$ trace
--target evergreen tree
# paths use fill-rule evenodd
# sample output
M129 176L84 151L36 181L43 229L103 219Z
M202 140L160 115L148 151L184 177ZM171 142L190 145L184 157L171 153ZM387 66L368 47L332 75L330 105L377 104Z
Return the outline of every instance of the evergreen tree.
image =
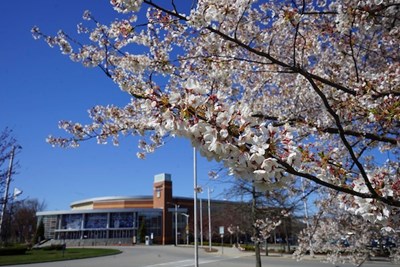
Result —
M34 243L36 244L45 239L44 232L45 234L45 229L44 225L43 220L40 220L40 222L37 228L34 239Z
M141 223L138 231L139 237L139 241L140 243L144 243L145 241L146 232L147 232L145 223L145 219L143 218L141 221Z

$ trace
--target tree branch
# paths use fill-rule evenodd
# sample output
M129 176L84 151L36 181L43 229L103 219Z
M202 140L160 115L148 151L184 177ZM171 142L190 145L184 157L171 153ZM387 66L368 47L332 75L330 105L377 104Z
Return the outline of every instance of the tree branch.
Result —
M248 51L254 54L265 58L269 60L273 63L284 68L289 69L295 73L302 74L300 75L311 77L311 78L329 86L355 96L356 92L353 90L324 78L317 75L312 74L295 66L290 66L290 65L279 60L273 57L268 53L263 52L251 47L244 43L222 32L217 29L215 29L211 26L204 27L214 33L218 35L225 40L232 42L243 48ZM145 3L166 13L179 19L184 21L188 21L188 19L181 15L164 8L154 3L149 0L144 0L144 4Z
M270 116L258 113L252 116L260 118L267 120L275 121L274 126L281 126L287 123L299 123L306 124L310 127L315 128L319 131L326 133L339 134L339 129L331 127L322 128L310 123L305 122L302 118L293 118L282 121L279 121L279 118L275 116ZM343 134L355 137L360 137L375 141L387 143L394 145L397 145L398 141L396 138L392 138L385 136L383 136L373 133L360 132L352 130L343 130Z
M342 126L339 117L329 104L328 100L316 84L312 78L306 77L306 78L310 83L312 87L315 91L320 97L325 107L334 120L337 127L340 138L348 151L353 161L359 170L362 177L369 191L372 195L374 198L378 198L379 196L372 186L367 174L363 166L355 154L354 150L353 149L347 140Z
M306 173L300 172L294 169L292 166L278 158L275 158L280 165L284 167L287 172L294 175L305 178L318 184L323 186L334 190L340 192L355 196L366 199L376 199L386 204L393 206L400 207L400 201L394 199L389 197L382 197L376 194L371 193L367 194L368 193L363 193L353 190L348 187L344 187L333 184L322 180L313 175Z

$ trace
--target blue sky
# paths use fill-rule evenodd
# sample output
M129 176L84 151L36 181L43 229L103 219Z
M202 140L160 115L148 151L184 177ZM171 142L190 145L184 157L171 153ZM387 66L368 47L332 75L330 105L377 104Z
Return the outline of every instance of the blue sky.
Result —
M49 134L63 135L56 124L63 119L82 122L88 122L87 110L97 104L112 104L123 105L129 101L129 96L121 92L116 85L97 68L88 69L60 54L58 48L51 48L42 41L35 41L30 34L31 27L38 25L44 33L55 34L59 28L72 35L76 34L76 25L82 21L82 13L87 9L103 22L110 22L116 14L107 0L75 0L65 1L43 0L32 1L24 0L19 2L1 1L0 32L1 37L0 46L0 130L10 126L23 149L17 158L20 164L20 168L11 185L11 190L15 187L25 191L20 198L36 198L47 203L47 210L60 210L69 209L69 204L74 201L93 197L123 195L147 195L152 193L153 175L164 172L172 174L174 188L173 195L191 197L193 193L193 152L188 140L170 139L166 145L144 160L136 159L137 140L133 138L123 138L119 147L108 145L97 145L95 141L84 142L79 149L69 149L53 148L44 141ZM204 185L208 183L216 189L212 196L217 197L224 185L210 183L207 175L209 170L220 167L217 163L208 161L198 156L198 183Z

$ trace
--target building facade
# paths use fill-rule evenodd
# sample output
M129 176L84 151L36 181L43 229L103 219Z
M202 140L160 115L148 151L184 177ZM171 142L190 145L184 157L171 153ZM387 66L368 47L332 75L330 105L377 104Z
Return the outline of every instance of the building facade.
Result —
M91 245L130 244L146 241L158 244L174 244L176 237L178 243L186 240L186 236L189 232L189 225L193 225L193 198L173 197L171 174L155 174L153 186L153 195L143 196L124 196L92 198L71 203L71 210L65 211L45 211L36 213L38 221L42 220L45 227L45 238L77 245Z
M163 173L154 176L152 195L138 196L121 196L92 198L71 203L71 210L65 211L49 211L37 212L38 222L43 221L45 230L45 238L51 240L52 244L63 243L74 246L95 245L105 245L122 244L127 245L139 243L170 244L181 244L193 240L194 212L194 203L193 198L177 197L173 196L173 189L171 175ZM208 227L210 222L208 218L212 218L211 240L220 241L220 226L225 226L225 242L250 242L253 231L251 202L239 202L216 200L210 200L210 209L208 209L208 199L198 199L197 211L199 239L209 241ZM296 224L294 218L287 218L285 222L277 228L269 242L277 243L279 239L294 240L297 232L305 226L300 224L299 229L295 229ZM276 208L267 209L271 212L277 211Z

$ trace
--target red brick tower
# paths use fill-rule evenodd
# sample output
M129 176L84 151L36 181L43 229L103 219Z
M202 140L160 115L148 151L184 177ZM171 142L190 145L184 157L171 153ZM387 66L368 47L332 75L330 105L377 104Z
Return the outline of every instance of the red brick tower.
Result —
M154 176L153 199L153 208L158 208L163 210L162 223L162 245L166 244L173 243L172 222L172 213L167 210L172 206L173 206L172 201L173 201L172 192L172 183L170 174L163 173Z

